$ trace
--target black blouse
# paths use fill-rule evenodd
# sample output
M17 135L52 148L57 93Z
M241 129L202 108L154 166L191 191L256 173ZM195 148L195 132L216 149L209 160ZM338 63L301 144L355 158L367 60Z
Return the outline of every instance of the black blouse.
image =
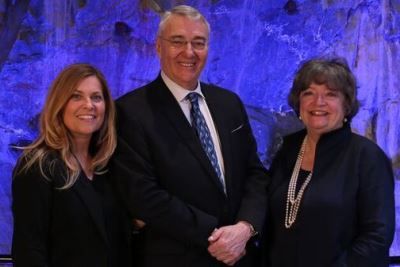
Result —
M271 182L268 189L269 205L269 211L265 237L268 266L279 267L364 266L382 267L388 265L388 254L394 232L394 183L391 163L381 149L371 141L351 132L350 126L347 124L342 128L331 132L322 136L317 145L312 178L303 196L295 223L287 230L284 225L286 202L288 186L300 147L306 133L304 129L285 138L284 142L271 167ZM298 189L307 174L303 171L298 185Z

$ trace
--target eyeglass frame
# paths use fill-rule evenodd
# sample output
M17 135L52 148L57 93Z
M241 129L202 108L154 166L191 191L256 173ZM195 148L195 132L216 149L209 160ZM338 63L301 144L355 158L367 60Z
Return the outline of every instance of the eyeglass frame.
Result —
M171 44L170 45L176 49L182 49L186 47L187 47L188 43L190 43L192 49L196 50L197 51L201 51L205 50L208 46L208 40L201 38L194 39L190 41L185 40L181 39L173 39L165 38L161 36L157 36L162 40L166 41ZM198 48L199 47L195 47L201 42L202 44L200 45L204 45L204 47Z

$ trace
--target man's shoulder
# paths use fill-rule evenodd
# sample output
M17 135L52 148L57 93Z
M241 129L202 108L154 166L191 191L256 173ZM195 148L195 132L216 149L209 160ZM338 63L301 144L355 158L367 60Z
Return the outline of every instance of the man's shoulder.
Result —
M135 99L138 98L139 98L146 94L145 93L146 89L149 84L147 84L143 86L138 88L133 89L129 91L117 98L115 102L118 104L122 104L126 102L130 102Z
M235 93L230 90L219 86L211 83L201 82L200 83L202 88L208 90L214 90L221 93L234 94L235 96Z
M226 98L230 99L229 98L239 99L239 96L234 92L230 90L219 86L214 84L210 84L202 82L201 83L201 87L204 93L206 94L210 94L214 95L218 97Z
M127 92L115 100L116 105L119 106L126 106L124 105L132 106L135 102L139 102L136 104L140 104L147 96L152 90L153 92L155 88L160 87L158 79L156 79L142 86Z

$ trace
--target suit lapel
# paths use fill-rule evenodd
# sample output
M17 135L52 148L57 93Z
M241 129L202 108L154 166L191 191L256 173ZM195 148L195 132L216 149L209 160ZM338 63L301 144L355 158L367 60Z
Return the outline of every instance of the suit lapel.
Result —
M108 240L105 228L105 225L103 209L101 204L101 200L90 183L83 180L88 178L84 177L82 173L73 188L80 198L86 207L88 211L100 233L105 242L108 243Z
M224 164L225 176L225 180L228 196L231 186L231 178L232 162L231 139L231 135L229 126L227 125L227 121L226 110L223 109L223 105L221 103L222 100L217 98L215 94L213 94L213 90L218 90L213 88L208 85L203 83L201 85L203 93L206 99L207 105L209 109L215 125L219 137Z
M160 76L159 76L152 85L149 89L152 90L152 94L154 94L155 107L160 108L160 113L166 116L168 120L173 126L179 135L195 156L199 161L201 165L206 171L209 175L214 184L220 189L221 193L224 194L222 186L206 154L203 149L199 140L194 130L186 118L175 98L162 80Z

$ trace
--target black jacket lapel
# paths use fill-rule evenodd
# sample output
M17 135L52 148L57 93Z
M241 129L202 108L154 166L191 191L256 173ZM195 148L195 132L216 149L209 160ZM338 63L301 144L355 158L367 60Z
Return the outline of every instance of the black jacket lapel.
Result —
M212 180L219 189L224 194L222 186L209 160L206 155L194 130L189 123L186 118L175 98L162 80L160 76L151 84L149 89L154 96L155 106L160 109L160 114L165 115L170 122L192 152L198 159L200 163L212 179Z
M225 179L227 194L229 194L230 183L231 181L232 160L231 141L231 135L229 126L227 125L227 121L226 110L225 112L221 103L222 99L217 99L211 90L217 90L219 89L210 88L210 86L202 83L201 85L203 93L206 99L207 104L214 122L219 137L224 164L225 175Z
M88 178L84 177L82 173L73 188L81 199L84 204L87 208L88 211L100 233L102 237L108 245L108 240L105 227L105 222L103 210L101 203L101 200L89 182L82 180Z

